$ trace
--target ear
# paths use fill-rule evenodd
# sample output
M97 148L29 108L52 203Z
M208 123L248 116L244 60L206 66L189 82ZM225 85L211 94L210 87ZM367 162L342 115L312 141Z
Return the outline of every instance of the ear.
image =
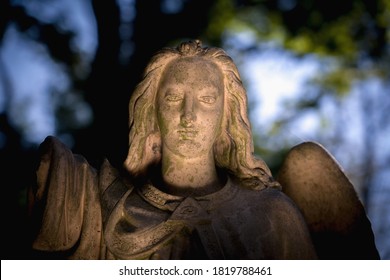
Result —
M147 166L159 163L161 160L161 156L162 146L161 148L162 143L161 136L160 132L154 132L148 136L145 142L144 152L144 156L142 162Z

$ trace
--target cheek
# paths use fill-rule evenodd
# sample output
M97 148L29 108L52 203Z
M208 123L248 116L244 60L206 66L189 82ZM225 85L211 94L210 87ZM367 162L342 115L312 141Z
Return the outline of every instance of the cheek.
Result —
M222 114L219 112L214 112L210 114L209 113L207 118L205 118L202 126L207 133L206 137L209 139L213 139L217 137L220 133L222 125Z
M215 117L212 122L213 130L214 137L218 137L219 136L221 131L222 131L223 121L223 115L221 111L219 111L215 113Z
M222 113L223 107L221 106L209 112L207 112L208 118L207 117L210 126L214 127L218 127L222 125Z
M164 113L163 112L163 108L159 108L161 107L157 108L157 118L158 126L160 130L160 132L164 134L166 132L166 128L165 126L166 120L165 122L166 117Z
M158 123L161 133L165 135L169 133L171 129L171 128L174 124L174 114L170 108L162 106L163 107L158 108L157 115L157 119Z

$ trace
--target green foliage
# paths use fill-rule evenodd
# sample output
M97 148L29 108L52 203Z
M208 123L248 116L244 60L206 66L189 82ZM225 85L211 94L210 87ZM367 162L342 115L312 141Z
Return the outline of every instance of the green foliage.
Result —
M366 0L324 1L232 1L224 0L225 5L218 8L218 12L225 13L227 5L230 12L233 3L235 3L235 18L224 18L225 27L238 31L249 30L257 35L259 41L273 40L300 56L311 54L327 57L332 57L338 60L340 69L336 70L336 73L326 77L324 83L335 83L334 88L343 92L347 91L349 87L346 82L341 83L335 76L346 70L348 75L357 74L353 79L349 77L348 81L363 78L362 70L352 71L353 67L360 68L360 64L369 61L389 61L390 27L390 0L384 0L370 1ZM389 67L378 64L376 72L390 74ZM294 4L286 7L286 3ZM218 29L222 29L221 24ZM373 69L368 69L372 73Z
M230 0L217 0L214 5L210 12L210 17L208 26L205 31L205 35L209 40L211 42L215 44L220 44L222 35L228 24L233 20L235 15L233 2Z
M272 42L277 46L293 53L298 59L313 55L322 63L317 75L308 80L304 91L283 104L283 113L279 115L266 127L257 126L254 132L255 153L261 156L270 167L275 176L289 148L299 141L305 141L294 134L294 130L301 119L308 113L317 117L316 130L310 134L334 153L337 152L350 163L344 167L360 193L363 201L367 201L376 174L386 170L377 168L374 149L376 141L375 135L379 135L389 129L388 104L386 93L380 96L368 87L361 96L355 94L354 98L360 98L357 102L362 107L356 107L349 117L344 110L346 100L351 100L350 95L365 83L374 80L388 83L390 76L390 0L336 0L268 1L254 0L230 1L229 11L234 4L234 16L220 22L218 34L226 34L226 29L235 34L244 32L255 35L255 40L238 50L239 57L248 56L260 51L265 42ZM347 132L355 129L351 128L350 118L360 121L357 138L353 139ZM363 150L354 149L356 143L363 143ZM374 107L377 101L384 110ZM382 120L380 125L375 123L378 119ZM328 107L324 108L325 103Z

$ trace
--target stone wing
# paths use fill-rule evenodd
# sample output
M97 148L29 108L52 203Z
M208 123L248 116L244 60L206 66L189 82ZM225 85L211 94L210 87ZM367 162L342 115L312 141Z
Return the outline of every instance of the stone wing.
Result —
M330 153L318 143L312 142L305 142L292 148L287 155L278 173L277 178L283 188L283 192L293 200L301 211L308 225L319 259L379 259L379 255L375 245L374 235L371 228L371 224L366 214L364 207L357 194L352 184L345 174L340 166Z

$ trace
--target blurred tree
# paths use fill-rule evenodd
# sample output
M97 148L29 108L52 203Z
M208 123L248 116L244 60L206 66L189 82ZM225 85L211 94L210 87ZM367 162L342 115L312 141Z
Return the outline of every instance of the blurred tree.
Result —
M262 51L262 42L271 41L277 43L278 47L290 50L298 59L310 54L314 54L325 61L322 73L310 82L306 92L287 105L286 114L277 119L271 129L255 135L256 152L265 157L275 172L291 144L282 132L309 110L316 110L324 119L324 124L329 123L329 114L322 112L320 108L325 99L331 98L335 107L342 110L343 102L357 83L374 78L389 82L390 62L390 0L347 0L343 1L327 0L279 0L275 1L259 0L149 0L85 1L91 4L97 31L97 48L91 60L85 61L86 54L75 46L75 30L67 24L67 15L46 18L38 11L49 4L56 10L66 4L65 0L50 1L46 0L3 0L0 4L0 55L7 31L13 26L25 37L42 45L52 60L61 66L68 78L70 84L59 92L53 88L50 96L57 96L57 102L52 103L56 118L56 135L71 134L74 152L82 154L97 168L105 156L116 166L121 166L127 151L128 115L127 105L130 95L151 55L162 47L175 44L181 40L199 38L207 45L226 46L227 38L237 32L249 32L256 35L256 40L244 46L229 47L239 65L244 56ZM30 179L28 175L34 169L35 147L26 146L23 127L17 125L11 119L12 100L18 93L13 91L13 83L8 74L8 70L0 56L0 87L4 93L4 110L0 111L0 144L2 144L0 158L6 190L2 198L3 216L8 230L3 242L22 240L25 227L25 218L23 210L18 202ZM361 100L361 118L366 130L362 136L364 143L359 175L364 171L363 198L368 202L377 162L374 136L380 134L382 126L376 125L378 120L387 127L390 122L388 116L389 102L382 102L382 110L378 112L376 104L385 98L384 94L371 99L371 93L357 95ZM329 149L345 148L348 143L342 132L346 124L341 113L339 119L332 124L337 133L321 138ZM8 258L22 258L26 256L25 246L27 242L14 242L14 248L1 251ZM81 121L77 114L90 108L93 121ZM10 171L14 171L27 176L13 176ZM9 210L17 214L8 216Z
M307 85L307 92L300 98L295 100L295 117L310 109L320 108L320 104L324 98L333 97L335 103L342 104L343 96L350 94L355 85L364 86L362 82L377 79L387 83L390 77L390 1L384 0L373 1L363 0L331 1L301 1L293 0L263 1L248 1L237 1L238 6L234 20L240 22L239 26L249 29L258 35L259 41L272 40L279 42L283 47L292 51L298 56L314 54L321 58L331 58L330 63L324 62L323 71L311 81L311 85ZM358 169L359 173L364 173L366 183L359 184L361 188L362 199L368 203L369 199L368 183L374 175L369 171L378 169L370 159L376 144L374 135L381 133L385 128L387 122L381 121L382 126L375 125L379 122L372 122L373 118L389 119L387 112L390 108L382 106L381 110L370 106L374 99L385 100L389 98L386 94L376 97L366 86L367 94L357 96L364 105L360 111L364 133L361 137L365 143L362 152L366 154L364 166ZM291 116L281 116L274 126L275 131L279 132L294 122ZM333 142L338 145L345 142L345 133L339 133L337 141L333 136ZM334 116L334 120L341 129L349 125ZM332 147L330 139L322 138L323 142ZM247 48L256 49L255 45ZM356 177L359 174L350 174Z

